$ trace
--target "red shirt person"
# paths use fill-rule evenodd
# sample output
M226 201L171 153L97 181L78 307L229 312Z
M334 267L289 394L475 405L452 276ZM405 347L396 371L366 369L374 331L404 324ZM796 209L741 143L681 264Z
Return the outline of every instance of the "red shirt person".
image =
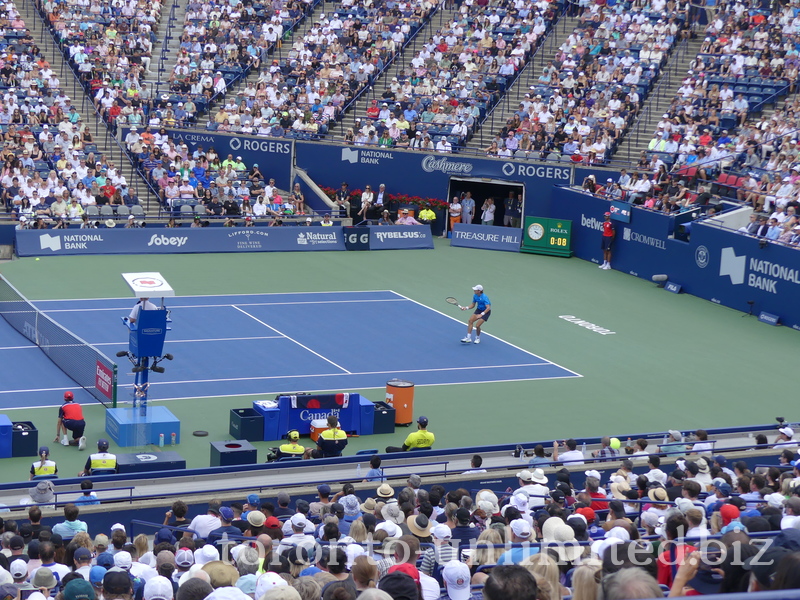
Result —
M75 402L73 392L67 390L64 394L64 404L59 409L56 437L54 441L59 443L59 436L63 433L61 440L62 445L69 445L78 446L80 450L84 450L86 441L84 436L85 424L81 405ZM68 439L67 431L71 431L73 439Z
M604 220L602 224L602 231L601 246L603 253L603 262L599 268L602 269L607 270L611 268L610 264L612 249L615 233L614 227L610 220L611 214L609 211L604 214Z

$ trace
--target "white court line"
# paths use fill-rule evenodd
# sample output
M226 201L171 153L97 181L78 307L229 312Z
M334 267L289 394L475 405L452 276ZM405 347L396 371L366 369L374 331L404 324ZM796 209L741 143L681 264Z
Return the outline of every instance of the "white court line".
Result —
M349 375L356 376L433 372L469 370L504 368L518 368L536 366L543 366L553 364L548 361L538 363L521 364L509 365L486 365L465 367L439 368L408 370L395 370L360 372L337 373L297 375L285 375L212 379L203 380L199 379L180 381L151 382L151 386L178 384L205 383L264 380L306 378L333 377ZM124 384L128 386L131 384Z
M269 306L292 305L321 304L358 303L383 302L405 302L404 298L395 298L391 299L340 300L316 301L273 302L257 303L237 303L237 306ZM91 308L83 307L85 308L65 309L39 309L46 314L59 313L97 311L128 311L131 307L117 307ZM195 308L227 308L233 305L228 304L210 304L208 305L178 305L171 307L167 307L169 311L175 311L180 309ZM31 312L29 311L19 311L22 312Z
M448 371L492 369L505 368L519 368L552 365L548 360L540 363L532 363L508 365L487 365L464 367L420 369L412 370L395 370L360 372L305 374L289 376L285 375L210 379L196 379L181 381L171 381L151 382L151 386L179 385L195 383L208 383L246 381L263 381L279 379L298 379L328 377L357 376L416 373ZM46 388L23 390L0 390L0 395L13 393L58 391L64 388ZM133 385L120 383L117 388L128 389ZM521 381L530 379L510 379L501 381ZM450 384L425 384L429 385L452 385ZM529 380L544 379L548 378L533 378ZM485 383L490 383L496 380L492 380ZM551 377L556 379L563 377ZM240 394L232 394L236 396Z
M486 335L529 355L554 365L572 374L576 377L583 377L582 375L545 358L537 355L527 350L496 336L489 333L484 333L481 335ZM401 294L393 291L393 293L402 298L425 308L455 321L463 325L466 323L454 317Z
M308 351L348 374L352 374L350 371L341 366L294 339L289 336L284 334L280 331L254 316L234 305L231 305L233 308L264 326L274 331L280 335L293 342Z
M415 384L416 387L434 387L439 386L507 383L575 378L571 375L557 376L479 381L468 381L441 383ZM285 390L275 390L255 393L232 394L224 395L175 397L167 398L150 399L148 404L170 401L203 399L248 397L255 396L269 396L279 394L288 394L292 393ZM58 408L64 404L59 404L3 408L2 411L19 410L26 410L40 408ZM315 393L341 392L341 387L329 389L315 390ZM358 390L385 390L385 386L375 386L373 387L362 387ZM54 388L50 390L23 390L23 392L36 391L62 391L64 388ZM118 403L124 407L130 401L118 399ZM125 385L124 389L132 389Z
M165 343L180 343L203 342L236 341L261 340L266 339L284 339L284 336L277 336L236 337L228 338L189 339L183 340L165 340ZM127 345L129 341L114 342L92 343L91 346L110 346ZM32 349L39 347L34 345L26 346L0 347L0 351L7 350ZM72 346L76 346L76 344L70 345L56 345L52 347Z
M300 295L313 294L357 294L380 293L390 293L395 294L394 290L340 290L338 291L304 291L282 292L243 293L239 294L213 294L181 295L176 297L185 298L224 298L237 297L260 296ZM76 299L72 298L54 299L35 299L27 298L31 303L42 302L70 302L91 301L114 300L122 300L131 301L132 297L112 297L102 298L96 297L94 298L86 298ZM223 306L230 306L229 303Z

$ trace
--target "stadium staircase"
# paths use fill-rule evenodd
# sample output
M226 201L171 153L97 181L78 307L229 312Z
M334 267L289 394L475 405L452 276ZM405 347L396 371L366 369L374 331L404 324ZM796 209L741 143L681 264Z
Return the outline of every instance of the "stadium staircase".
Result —
M458 10L452 9L445 9L441 3L437 11L425 25L418 30L416 34L394 58L392 62L379 77L372 81L368 89L363 92L360 97L349 106L342 120L338 122L333 132L336 137L343 137L349 128L356 130L356 118L364 119L372 98L383 102L381 96L395 76L402 81L405 69L410 67L411 60L427 41L439 30L444 30L452 21Z
M303 19L293 32L285 32L280 46L276 48L266 61L262 61L262 69L269 66L273 60L278 60L281 65L287 61L294 42L297 37L302 38L313 26L320 14L325 14L324 3L320 3L309 13ZM251 69L247 77L239 80L227 89L226 100L221 100L216 103L210 114L198 120L202 122L213 121L220 107L224 105L228 98L235 97L240 90L244 90L248 83L256 84L261 73L260 69ZM170 74L175 62L174 60L168 70Z
M544 66L555 56L558 48L564 41L568 33L572 32L580 22L579 16L562 16L548 35L546 39L523 69L520 75L506 93L504 97L487 115L477 132L467 144L467 148L474 152L481 151L489 146L495 136L505 124L507 119L517 110L526 93L530 93L530 87L536 84Z
M92 135L99 154L104 156L118 168L130 186L137 191L143 209L149 214L156 214L158 207L158 200L140 178L126 154L95 108L92 101L77 78L54 39L34 4L33 0L23 0L17 6L34 40L60 80L60 85L75 106Z
M181 40L184 30L184 23L187 3L183 3L178 0L173 0L169 6L165 6L162 20L166 19L164 26L158 37L158 41L154 44L152 52L153 59L151 65L152 74L148 74L147 82L157 88L169 89L169 78L178 60Z
M624 137L614 157L618 161L622 161L635 164L641 152L646 151L653 134L657 129L657 125L663 115L669 108L684 80L688 75L690 64L697 56L704 40L700 37L695 37L680 44L670 57L669 61L663 70L657 85L644 104L637 120L631 129Z

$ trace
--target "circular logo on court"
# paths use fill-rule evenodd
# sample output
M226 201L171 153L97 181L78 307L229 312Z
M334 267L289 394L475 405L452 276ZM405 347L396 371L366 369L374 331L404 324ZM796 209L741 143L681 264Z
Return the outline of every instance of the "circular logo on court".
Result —
M163 286L164 282L158 278L152 277L144 277L140 278L137 278L132 281L133 285L134 285L140 288L146 288L155 289Z
M159 458L155 455L151 454L137 454L136 457L140 462L146 462L157 461L158 459Z
M707 247L703 245L699 245L695 251L695 259L696 263L699 268L705 268L708 266L710 259L710 255L709 251Z
M241 146L241 140L237 138L232 138L229 143L230 149L234 150L238 150Z
M507 163L504 163L501 169L504 175L509 176L513 175L515 171L515 165L512 163Z

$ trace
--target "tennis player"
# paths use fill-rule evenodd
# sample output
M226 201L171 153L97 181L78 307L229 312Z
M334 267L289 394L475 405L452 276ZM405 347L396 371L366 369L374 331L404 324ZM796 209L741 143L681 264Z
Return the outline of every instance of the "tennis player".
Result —
M472 288L474 293L472 302L469 306L461 307L464 310L476 308L474 313L469 319L468 324L467 335L460 341L464 343L472 343L472 332L474 327L476 331L475 344L479 344L482 325L487 321L491 312L491 303L489 298L484 292L483 286L479 284Z

